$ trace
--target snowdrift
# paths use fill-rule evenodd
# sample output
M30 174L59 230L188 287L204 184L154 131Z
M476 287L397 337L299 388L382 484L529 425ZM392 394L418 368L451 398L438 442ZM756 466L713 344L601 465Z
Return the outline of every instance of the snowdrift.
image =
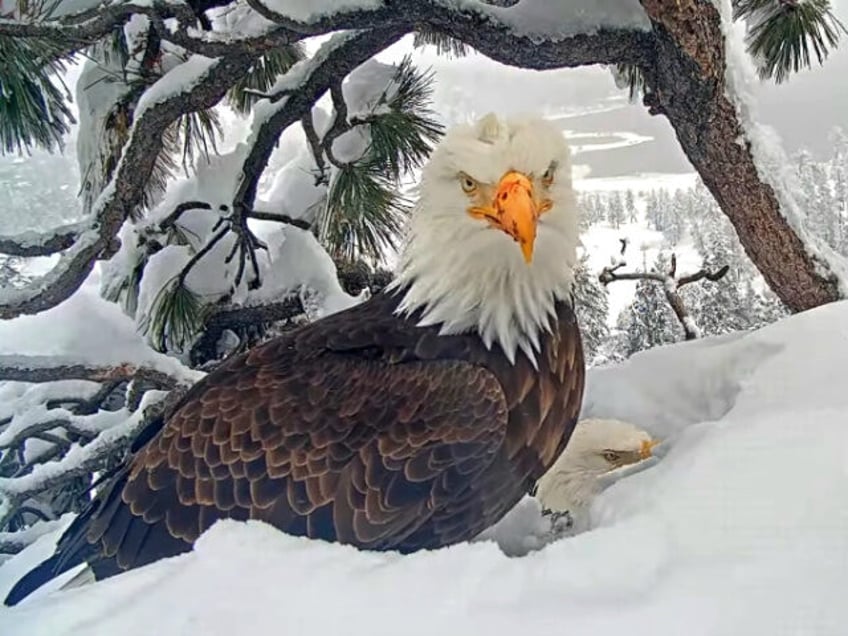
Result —
M353 548L285 536L260 523L220 522L200 538L195 551L81 589L38 594L17 607L0 609L0 633L7 635L249 634L253 633L405 635L460 634L725 635L794 634L843 635L848 624L848 606L844 601L848 560L848 301L798 315L754 333L693 342L647 351L618 366L596 370L591 375L584 414L627 418L666 440L669 450L658 464L614 484L595 502L592 531L553 543L522 558L509 558L494 541L482 541L409 556L360 552ZM48 552L54 537L47 536L0 567L0 593L4 594L18 575ZM508 541L533 530L537 508L524 502L501 536Z

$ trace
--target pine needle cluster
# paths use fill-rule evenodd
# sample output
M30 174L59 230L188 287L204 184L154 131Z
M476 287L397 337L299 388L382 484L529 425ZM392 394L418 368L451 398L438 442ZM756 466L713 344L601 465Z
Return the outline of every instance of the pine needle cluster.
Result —
M341 260L351 261L361 257L377 263L387 248L394 249L409 210L409 202L398 190L399 180L407 173L418 168L428 156L433 143L442 135L443 128L431 109L432 73L415 68L407 57L398 66L392 82L371 104L369 113L351 118L350 126L363 126L368 132L368 144L366 150L358 160L346 163L336 162L325 206L319 215L317 226L319 238L331 254Z

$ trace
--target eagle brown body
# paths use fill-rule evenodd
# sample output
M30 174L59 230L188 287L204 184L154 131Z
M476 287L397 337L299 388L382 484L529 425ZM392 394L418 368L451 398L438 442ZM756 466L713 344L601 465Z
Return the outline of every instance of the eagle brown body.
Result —
M220 518L262 520L290 534L354 545L364 549L410 552L467 541L500 519L543 476L564 449L575 426L582 401L584 368L580 335L570 301L578 231L567 144L554 126L539 119L502 121L491 115L472 126L461 126L448 133L423 170L420 200L410 220L410 232L393 286L364 303L302 327L230 359L191 389L166 419L142 433L128 461L101 487L96 498L61 537L55 554L16 584L6 601L13 604L53 576L85 561L98 579L189 550L197 538Z
M489 352L476 334L439 336L437 327L415 327L415 321L392 314L398 298L385 292L356 307L291 332L227 361L191 389L155 436L134 455L61 539L58 552L63 562L89 561L98 579L184 551L219 518L259 519L291 534L355 545L366 549L408 552L469 540L502 517L550 467L565 447L579 414L584 380L581 341L571 306L560 302L557 322L542 342L537 371L523 354L512 365L496 345Z

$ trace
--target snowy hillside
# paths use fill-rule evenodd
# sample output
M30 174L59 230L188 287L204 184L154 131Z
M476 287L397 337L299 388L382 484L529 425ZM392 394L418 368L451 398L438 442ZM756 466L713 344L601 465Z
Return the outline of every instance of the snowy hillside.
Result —
M752 334L734 335L653 349L617 366L592 371L583 415L626 417L665 440L666 454L656 465L618 482L601 496L592 512L597 528L521 558L507 558L494 543L481 542L407 556L358 552L352 548L287 537L261 524L219 523L200 539L195 551L86 588L33 598L16 608L0 610L0 634L149 635L196 634L272 633L293 634L591 634L712 635L807 634L844 635L848 617L844 594L848 563L848 433L844 368L848 353L848 301L793 316ZM48 536L0 567L0 593L4 594L20 572L50 550ZM533 517L535 507L524 505L519 513ZM513 527L535 527L533 518Z

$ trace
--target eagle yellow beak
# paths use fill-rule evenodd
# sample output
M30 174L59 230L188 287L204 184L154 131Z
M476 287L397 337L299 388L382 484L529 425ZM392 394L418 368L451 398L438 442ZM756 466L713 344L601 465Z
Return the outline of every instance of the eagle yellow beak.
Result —
M652 449L661 442L658 440L647 440L642 442L641 441L640 455L641 459L646 459L652 456Z
M532 263L533 253L537 230L538 219L541 213L551 208L551 204L548 200L539 205L536 202L533 183L525 174L515 171L510 171L503 176L497 186L492 203L488 206L477 206L469 208L469 212L473 217L487 220L492 226L508 234L519 244L526 263Z

